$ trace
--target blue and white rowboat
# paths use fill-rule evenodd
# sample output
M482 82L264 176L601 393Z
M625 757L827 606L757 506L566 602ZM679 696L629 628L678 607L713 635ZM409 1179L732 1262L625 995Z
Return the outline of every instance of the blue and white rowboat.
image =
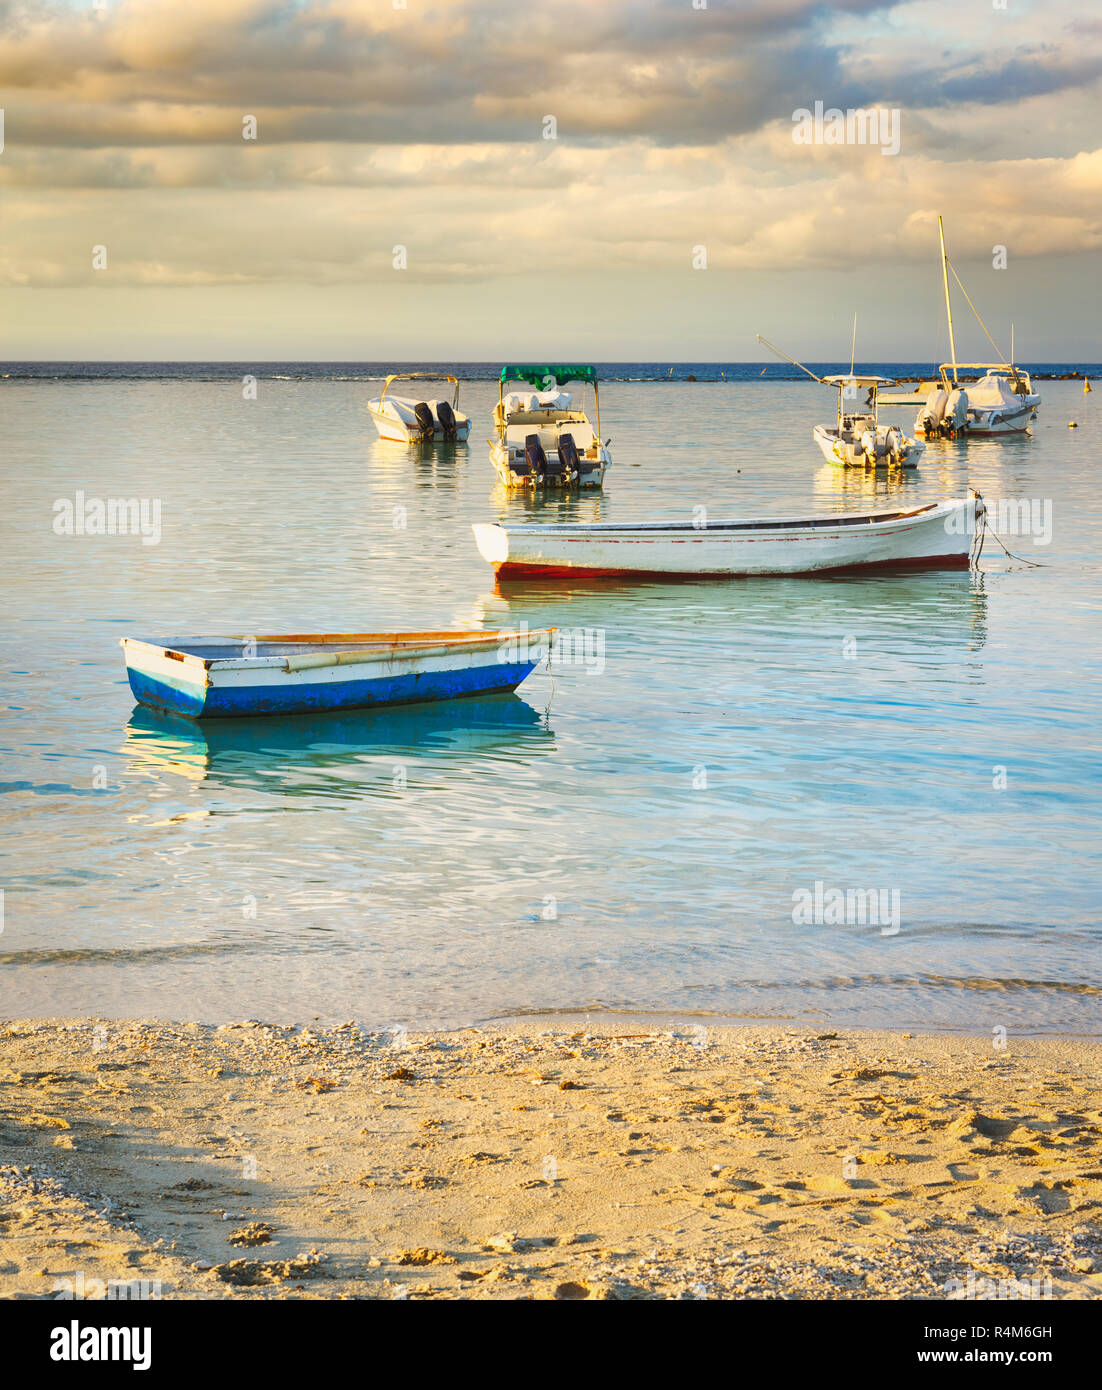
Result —
M549 652L556 628L526 631L367 633L356 634L215 636L175 639L122 639L131 691L141 704L195 718L284 714L441 700L515 689Z

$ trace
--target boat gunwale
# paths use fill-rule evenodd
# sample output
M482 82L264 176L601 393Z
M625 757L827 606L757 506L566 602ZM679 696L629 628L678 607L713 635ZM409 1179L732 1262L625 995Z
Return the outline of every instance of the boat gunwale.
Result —
M481 523L496 526L510 535L576 535L598 539L603 535L644 532L651 534L704 534L710 532L718 532L802 529L814 531L844 527L881 525L923 518L931 520L941 511L946 514L966 498L931 503L911 510L870 513L841 513L832 517L802 518L755 518L708 521L700 525L687 521L624 523L575 523L535 525L510 525L502 523Z
M208 635L157 641L127 637L119 639L127 658L131 648L207 671L239 669L286 669L289 653L246 656L204 657L188 651L187 647L277 642L310 647L319 652L330 652L334 655L363 655L364 663L399 659L482 651L517 638L530 644L553 639L558 627L549 626L535 629L458 633L454 631L411 633Z

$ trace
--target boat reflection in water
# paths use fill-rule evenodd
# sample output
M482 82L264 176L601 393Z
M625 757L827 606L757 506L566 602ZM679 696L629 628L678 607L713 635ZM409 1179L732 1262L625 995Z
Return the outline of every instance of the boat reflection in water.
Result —
M913 469L879 469L839 468L830 464L817 468L813 476L813 494L817 499L836 498L846 503L840 510L863 510L867 502L904 508L922 503L919 491L923 484L919 474Z
M411 479L416 488L437 488L453 491L458 490L469 455L468 444L438 441L401 443L396 441L374 440L367 446L367 459L371 467L372 477L381 480L399 480L404 484Z
M607 519L609 499L603 492L596 490L576 491L568 489L554 489L547 491L536 489L507 489L496 487L494 497L496 520L500 523L538 521L554 523L579 522L600 522Z
M699 661L702 640L719 658L714 671L735 669L739 653L748 660L766 644L789 639L831 642L835 634L862 634L921 661L945 663L967 681L982 677L988 601L982 571L942 571L720 578L672 579L660 575L641 579L596 576L561 579L500 579L474 603L462 619L502 626L540 627L553 613L561 643L580 630L622 625L637 631L639 616L645 618L646 639L620 638L615 645L621 653L660 649L668 660Z
M474 699L329 713L194 721L140 706L133 710L122 751L132 775L172 774L193 780L310 797L326 791L357 797L395 793L394 769L406 759L415 759L420 770L429 762L441 770L469 766L470 760L496 756L513 761L553 751L556 741L544 714L514 694L507 693Z

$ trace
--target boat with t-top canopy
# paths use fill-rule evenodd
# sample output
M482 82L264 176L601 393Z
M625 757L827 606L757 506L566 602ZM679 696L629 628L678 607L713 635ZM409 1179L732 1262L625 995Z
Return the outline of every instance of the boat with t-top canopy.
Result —
M505 365L500 376L500 400L494 411L495 438L490 441L490 457L500 482L509 487L601 487L611 460L607 442L600 437L599 389L597 373L592 365L524 365ZM574 406L573 394L561 388L572 382L580 383L583 395L581 407ZM585 387L592 385L595 421L592 425L585 409ZM517 390L505 390L509 382L521 383Z

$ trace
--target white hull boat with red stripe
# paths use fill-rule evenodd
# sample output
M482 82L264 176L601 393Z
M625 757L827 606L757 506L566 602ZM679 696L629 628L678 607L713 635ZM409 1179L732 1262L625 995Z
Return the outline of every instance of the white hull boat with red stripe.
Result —
M601 575L628 576L666 575L705 576L791 575L876 567L896 569L968 568L977 527L982 527L983 499L971 496L904 510L812 517L717 520L699 524L686 521L527 525L476 524L473 528L480 553L494 568L499 578Z

